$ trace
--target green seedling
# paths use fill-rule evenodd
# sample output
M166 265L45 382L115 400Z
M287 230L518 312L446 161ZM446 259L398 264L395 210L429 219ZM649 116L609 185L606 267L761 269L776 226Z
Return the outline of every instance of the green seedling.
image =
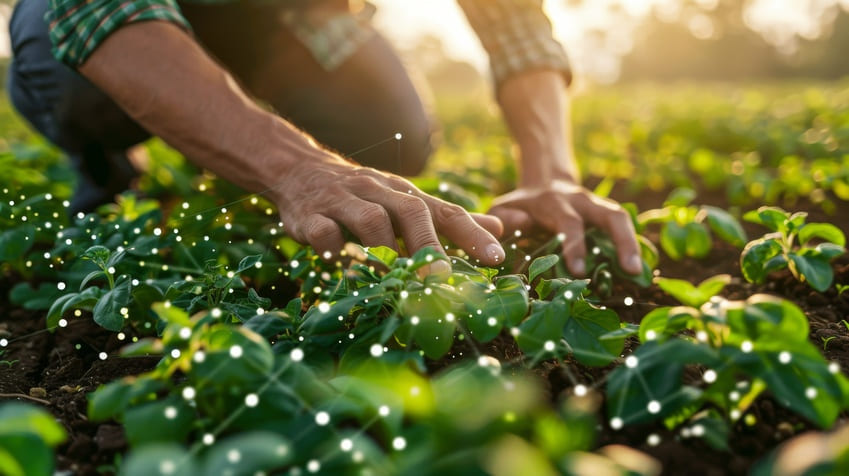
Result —
M845 235L840 229L830 223L804 223L808 213L800 212L791 214L779 208L773 207L763 207L747 213L743 218L749 221L767 227L771 232L746 244L741 257L741 268L744 278L749 282L762 283L770 273L787 268L798 281L805 282L813 289L823 292L832 285L834 274L830 261L845 252Z
M639 214L637 219L640 229L653 224L661 224L660 244L665 253L674 260L680 260L686 257L695 258L705 258L713 247L711 232L721 239L741 249L747 240L743 227L732 215L722 209L710 206L696 206L690 204L695 197L695 192L688 188L679 188L670 193L662 208L649 210Z

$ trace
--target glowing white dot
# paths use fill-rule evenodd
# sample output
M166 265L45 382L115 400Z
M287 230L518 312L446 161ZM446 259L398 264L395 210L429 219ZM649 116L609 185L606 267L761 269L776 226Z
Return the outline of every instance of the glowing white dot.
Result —
M210 433L207 433L203 435L202 440L203 443L208 446L212 445L215 441L215 439L214 435Z
M660 412L661 408L661 403L655 400L653 400L649 402L647 406L647 410L652 414L656 414Z
M162 232L162 230L158 227L157 227L153 229L153 234L156 236L161 236Z
M730 418L733 420L737 420L741 417L741 413L740 410L736 409L732 409L729 414Z
M741 343L741 349L744 353L748 353L752 351L753 349L753 344L750 340L746 340Z
M116 336L116 338L120 341L122 341L126 339L126 335L122 332L119 332Z
M546 351L551 352L555 350L555 344L553 341L549 340L545 342L543 346Z
M704 331L697 331L696 336L697 340L701 342L706 342L708 339L708 334Z
M410 388L410 394L413 396L417 396L420 394L420 390L418 386L414 386Z
M259 402L259 398L257 394L253 393L250 393L246 395L245 400L245 405L248 407L252 408L257 406Z
M632 297L625 297L623 301L625 306L632 306L634 303L634 301Z
M114 267L109 267L107 270L108 273L111 274L115 274L116 271Z
M322 313L327 313L330 309L330 304L326 302L320 302L318 306L318 310Z
M220 318L222 314L222 310L221 309L216 307L211 310L211 316L214 318Z
M652 330L647 330L645 336L647 341L651 341L656 339L657 338L657 334L656 331Z
M63 290L66 288L66 284L64 282L60 282L56 284L58 285L57 286L58 290L62 291Z
M588 390L586 386L582 384L579 384L574 387L574 394L579 397L584 396L587 394Z
M225 223L224 228L227 230L231 230L232 228L232 227L231 223L227 222L229 223Z
M177 413L178 413L176 408L172 406L167 406L164 411L164 415L167 419L172 420L177 417Z
M239 450L235 449L232 449L227 452L227 459L229 462L234 464L237 463L241 460L241 454Z
M290 359L295 362L299 362L303 360L304 356L304 353L302 349L298 348L295 348L291 350L290 355Z
M68 325L68 321L65 319L63 318L59 320L58 325L58 326L63 328L67 326Z
M0 347L6 347L8 344L8 340L4 338L3 338L1 339L0 340Z
M392 445L394 449L400 451L405 449L406 447L407 442L406 442L405 438L398 436L400 437L395 437L392 442Z
M729 393L729 400L737 402L740 398L740 393L736 391L732 391L730 392Z
M105 352L100 352L98 356L100 360L106 360L108 356L109 355Z
M395 139L397 140L401 140L402 138L403 137L401 133L396 133L394 136Z
M417 316L412 316L410 319L411 324L414 325L414 326L419 324L420 322L420 318Z
M234 345L230 348L229 353L232 358L240 358L243 354L243 350L241 346L237 345Z
M633 368L637 367L638 363L638 359L636 356L630 355L625 359L625 366L629 368Z
M263 265L262 262L259 261L255 263L254 267L258 269L261 269Z
M123 307L119 309L119 313L123 316L125 317L128 316L129 312L129 310L127 307Z
M176 469L176 465L173 461L169 460L162 460L159 465L159 470L160 474L165 475L169 475L174 473Z
M661 439L659 435L653 433L649 435L647 439L647 444L650 446L654 446L652 447L659 445L661 441Z
M374 357L380 357L383 353L383 349L382 345L376 343L371 345L370 350L370 354Z
M703 380L707 383L712 383L716 381L717 377L717 373L713 370L712 369L708 369L703 375Z
M837 374L840 370L840 365L836 362L831 362L828 367L829 372L833 374Z
M353 448L353 442L350 438L346 438L340 441L340 449L345 452L350 452Z
M813 399L817 397L818 392L816 388L812 387L807 387L805 391L805 396L809 399Z
M624 423L623 420L619 417L615 417L610 420L610 427L614 430L618 430L622 428Z
M182 327L179 332L179 336L180 338L185 340L190 338L192 334L192 333L191 329L187 327Z
M453 322L455 319L455 317L453 313L447 313L445 317L446 321L449 322Z
M510 334L514 337L516 337L520 335L521 331L518 327L512 327L514 328L510 328Z
M494 316L493 318L492 316L487 318L487 325L491 327L495 327L498 323L498 321Z
M316 473L320 470L321 466L319 461L315 460L310 460L307 464L307 470L311 473Z
M185 387L182 391L182 397L187 400L191 400L195 398L196 394L196 390L192 387L188 386L189 387Z
M330 421L330 416L327 412L323 411L319 411L315 416L315 421L319 426L323 426L327 425Z
M573 292L569 290L568 290L564 292L564 298L568 300L572 299L574 296Z
M387 417L390 413L390 409L387 405L383 405L378 408L378 414L383 417Z
M691 430L691 434L695 437L700 437L704 436L705 432L705 430L704 426L700 424L697 424L692 426Z
M181 351L178 349L172 349L170 353L170 354L172 358L177 359L181 356Z
M783 364L787 364L791 361L792 357L790 353L786 351L782 351L781 353L780 351L778 358L779 362Z

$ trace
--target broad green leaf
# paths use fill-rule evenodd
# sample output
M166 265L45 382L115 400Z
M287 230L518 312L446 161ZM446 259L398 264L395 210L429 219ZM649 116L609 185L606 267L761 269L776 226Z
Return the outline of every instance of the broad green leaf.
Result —
M267 341L257 334L243 327L234 328L225 324L217 324L208 330L204 337L206 341L205 357L202 362L194 362L189 372L190 377L198 381L203 381L214 374L217 384L233 386L247 385L266 380L274 365L274 355ZM233 354L236 347L238 354Z
M130 280L126 278L118 281L113 289L107 292L99 298L93 310L93 317L96 323L105 328L111 331L119 331L123 328L125 316L121 312L122 309L127 308L130 300Z
M692 188L686 187L679 187L671 191L664 203L664 207L672 206L675 207L685 207L691 203L696 197L696 192Z
M261 254L259 255L252 255L246 256L241 259L235 272L237 275L247 270L255 267L257 263L261 262L262 256Z
M814 238L818 238L844 248L846 243L844 233L837 227L829 223L808 223L801 227L798 233L798 240L800 245L804 245Z
M35 235L35 227L32 225L25 225L0 233L0 262L7 262L16 260L24 256L29 249L33 246Z
M205 470L204 474L230 473L235 474L255 474L259 472L271 471L285 466L293 457L292 448L288 440L277 433L266 431L252 431L231 436L218 442L207 451L204 463ZM233 452L237 452L240 456L239 458L232 458Z
M681 306L676 307L663 307L652 310L642 318L639 328L639 337L641 342L646 342L654 340L658 340L662 341L688 327L689 323L693 320L698 318L698 312L691 307Z
M53 463L54 458L51 450L36 434L25 432L0 434L0 474L11 476L51 476L54 470Z
M712 297L720 293L725 287L725 286L731 282L731 276L727 274L720 274L707 278L698 285L697 290L703 302L697 306L692 307L698 307L705 302L706 302Z
M499 322L506 322L512 325L518 325L526 315L528 311L529 301L528 291L522 279L517 276L506 276L495 280L495 289L489 293L483 308L483 314L487 316L496 316Z
M829 261L820 256L809 254L797 254L792 252L787 254L794 264L798 272L802 277L811 287L820 292L824 292L831 286L834 276L833 270Z
M244 327L266 338L271 338L287 330L294 331L293 320L289 315L282 311L268 312L263 314L254 316L244 323Z
M388 267L393 265L398 256L398 252L388 247L384 246L378 246L376 247L369 247L367 251L371 258L387 266Z
M199 474L199 465L194 456L177 443L153 442L136 448L129 452L120 472L121 476L194 476Z
M712 242L709 231L703 224L692 222L685 224L684 229L686 234L684 246L685 253L688 257L697 258L702 258L708 255L712 247Z
M47 327L52 330L56 328L62 316L69 310L74 307L85 307L93 305L98 302L99 297L101 293L101 289L92 287L85 290L79 293L73 293L67 294L56 299L47 314Z
M775 232L783 232L787 231L787 226L786 222L790 219L790 215L785 211L776 207L767 207L765 206L753 211L748 212L743 216L744 220L754 223L762 225Z
M103 275L105 276L105 271L99 269L89 273L85 276L81 282L79 290L80 288L81 292L91 280Z
M569 303L563 299L556 299L549 302L535 301L532 306L530 316L519 325L520 332L516 339L519 346L526 353L534 354L544 351L544 345L548 341L558 344L562 336L564 326L571 315Z
M766 263L772 258L782 253L782 247L775 236L767 235L765 237L754 240L748 243L741 254L741 270L744 277L747 281L754 283L762 283L767 276Z
M88 417L93 421L103 421L109 419L119 419L130 403L136 399L146 399L153 396L164 387L164 382L145 376L141 377L126 377L101 386L94 392L88 395Z
M90 260L96 263L101 267L106 267L106 263L109 258L111 251L107 247L100 245L95 245L90 247L83 253L82 258Z
M674 260L681 260L687 255L687 230L673 221L669 221L661 228L660 241L661 246L668 256Z
M558 255L551 254L537 258L530 264L528 271L528 282L531 283L539 276L555 266L559 259Z
M595 366L603 366L608 364L618 357L624 346L624 337L613 339L601 339L601 336L620 329L620 320L616 313L608 309L603 310L595 307L583 300L574 301L572 308L571 318L567 320L563 328L562 333L572 350L573 354L578 361L586 365Z
M552 295L559 295L563 296L568 300L574 299L581 296L590 283L589 279L574 280L566 278L556 278L551 280L541 279L535 289L540 299L553 299Z
M57 423L56 419L44 410L25 403L10 401L0 405L0 436L21 433L27 433L35 435L38 439L48 446L55 446L65 441L67 437L66 433L62 426Z
M125 428L127 439L131 446L136 447L143 444L169 442L182 442L192 429L192 422L197 418L196 411L183 399L177 395L172 395L164 399L129 407L124 413L123 423Z
M724 210L716 207L708 206L703 206L702 209L706 214L707 222L713 232L720 238L738 248L742 248L748 240L745 232L741 225L734 217Z
M452 313L451 302L434 292L427 294L423 291L415 291L409 293L408 297L402 301L399 307L403 322L396 333L402 342L414 341L430 359L437 359L449 351L453 343L453 339L456 326L456 316Z
M820 256L829 261L838 256L840 256L845 253L845 248L829 243L822 243L817 245L814 249L815 253L812 253ZM800 252L800 254L805 254L809 252L804 251L810 248L803 248Z
M656 282L660 288L683 304L691 307L698 308L712 296L705 296L700 292L698 288L687 281L683 280L668 278L657 278Z
M756 294L744 301L729 301L726 305L726 320L732 332L729 339L774 340L778 342L806 341L809 331L809 324L806 316L796 305L789 301L766 294Z

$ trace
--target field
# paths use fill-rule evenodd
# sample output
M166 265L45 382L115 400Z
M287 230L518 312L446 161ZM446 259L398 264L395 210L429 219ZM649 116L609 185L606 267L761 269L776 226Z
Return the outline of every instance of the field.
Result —
M556 236L503 236L509 259L500 270L476 267L447 243L448 257L424 250L411 257L349 245L344 262L327 263L291 240L268 202L194 168L157 140L146 144L150 164L135 189L92 215L66 216L72 176L61 156L29 133L3 104L0 168L0 473L16 475L85 474L776 474L849 474L849 292L849 260L844 249L849 223L849 82L824 83L630 85L592 90L576 98L573 110L576 146L586 186L628 205L641 238L645 273L628 277L617 268L610 239L594 230L587 234L589 279L574 279L559 259ZM425 175L413 180L423 190L483 212L495 195L508 190L516 176L511 141L491 106L458 98L440 103L442 145ZM453 262L452 275L421 277L416 271L436 258Z

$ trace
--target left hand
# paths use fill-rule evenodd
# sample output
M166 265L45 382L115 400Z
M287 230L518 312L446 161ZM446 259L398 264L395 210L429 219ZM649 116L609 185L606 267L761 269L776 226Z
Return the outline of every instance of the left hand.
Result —
M620 265L627 273L638 274L642 271L642 262L634 228L630 214L616 202L598 196L581 186L566 180L555 180L537 187L521 187L507 194L497 197L488 213L502 220L506 234L518 230L526 232L536 227L565 236L562 247L563 256L570 271L577 276L583 276L586 272L585 222L596 225L610 235L616 246Z

